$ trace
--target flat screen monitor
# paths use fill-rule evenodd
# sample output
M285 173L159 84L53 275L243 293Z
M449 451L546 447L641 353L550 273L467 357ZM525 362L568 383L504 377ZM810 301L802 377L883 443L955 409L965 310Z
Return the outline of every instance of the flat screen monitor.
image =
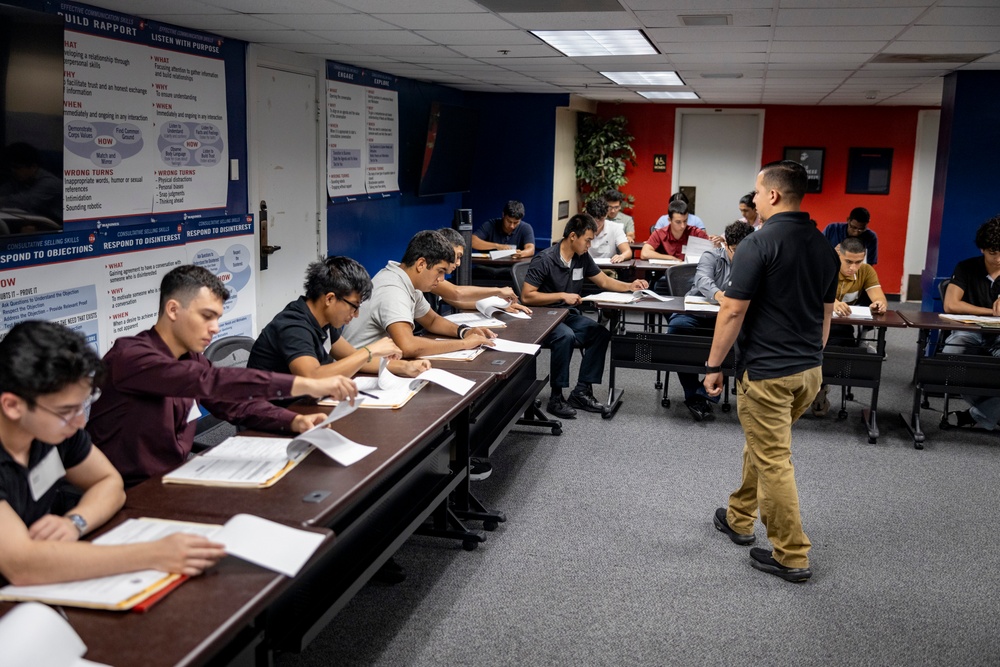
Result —
M478 111L471 109L434 102L431 107L427 136L418 192L419 197L469 191L471 187L471 176L474 163L478 126Z
M63 193L62 184L63 162L63 18L57 15L0 4L0 236L60 231L63 224Z

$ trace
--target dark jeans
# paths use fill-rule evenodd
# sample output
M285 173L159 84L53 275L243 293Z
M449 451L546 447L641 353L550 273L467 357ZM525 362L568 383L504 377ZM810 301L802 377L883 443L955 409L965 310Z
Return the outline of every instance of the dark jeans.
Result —
M714 332L714 317L702 317L687 313L675 313L669 317L667 334L712 336ZM701 392L703 386L698 374L677 372L677 376L683 388L686 401Z
M568 317L546 338L545 343L550 349L550 386L554 389L569 388L569 373L574 344L581 346L584 350L578 379L581 383L600 384L602 380L607 350L611 335L607 328L584 316L574 309L570 309Z

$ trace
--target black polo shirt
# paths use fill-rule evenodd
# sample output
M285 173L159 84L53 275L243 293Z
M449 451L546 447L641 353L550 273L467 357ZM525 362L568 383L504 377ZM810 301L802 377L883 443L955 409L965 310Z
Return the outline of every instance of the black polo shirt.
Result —
M253 346L247 364L249 368L290 374L290 363L299 357L308 356L315 358L322 364L327 364L333 361L326 349L325 343L329 335L332 346L340 337L340 331L325 327L321 327L309 309L305 297L301 295L297 300L290 303L263 329Z
M46 444L36 440L32 441L29 453L29 465L27 469L13 459L6 449L0 446L0 500L6 501L29 528L36 521L45 515L53 512L62 486L60 482L53 484L36 502L32 497L29 482L29 470L39 464L52 449L56 449L65 469L69 470L83 462L91 452L91 441L87 432L81 429L73 436L56 446Z
M835 300L840 261L837 254L806 212L790 212L773 215L763 227L743 240L734 256L730 279L725 291L726 297L750 301L738 340L737 368L739 373L746 369L751 380L771 379L795 374L822 365L824 304L832 304Z
M992 308L994 302L1000 295L1000 279L992 280L989 276L984 257L980 255L963 260L956 265L951 282L965 291L961 300L977 307Z
M560 255L560 244L549 247L535 254L531 261L524 281L534 286L542 293L581 293L584 280L601 272L589 253L574 254L568 267ZM552 306L567 307L567 303L560 301Z

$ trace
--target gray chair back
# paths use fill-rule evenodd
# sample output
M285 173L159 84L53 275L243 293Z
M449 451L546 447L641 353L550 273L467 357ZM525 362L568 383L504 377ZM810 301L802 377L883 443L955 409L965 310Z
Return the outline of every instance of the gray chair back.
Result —
M671 296L685 296L692 286L697 268L697 264L691 263L687 263L670 267L667 271L666 276L669 286Z

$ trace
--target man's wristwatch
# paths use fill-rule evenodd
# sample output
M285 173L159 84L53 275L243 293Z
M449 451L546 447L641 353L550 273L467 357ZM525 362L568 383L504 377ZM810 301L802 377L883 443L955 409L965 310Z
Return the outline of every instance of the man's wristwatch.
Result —
M463 324L458 325L456 334L459 339L464 339L466 332L470 329L469 325Z
M80 515L75 513L73 514L66 515L66 518L70 520L78 530L81 537L86 530L88 525L86 520Z
M710 374L719 373L723 370L721 366L711 366L706 362L705 366L705 370L706 374Z

